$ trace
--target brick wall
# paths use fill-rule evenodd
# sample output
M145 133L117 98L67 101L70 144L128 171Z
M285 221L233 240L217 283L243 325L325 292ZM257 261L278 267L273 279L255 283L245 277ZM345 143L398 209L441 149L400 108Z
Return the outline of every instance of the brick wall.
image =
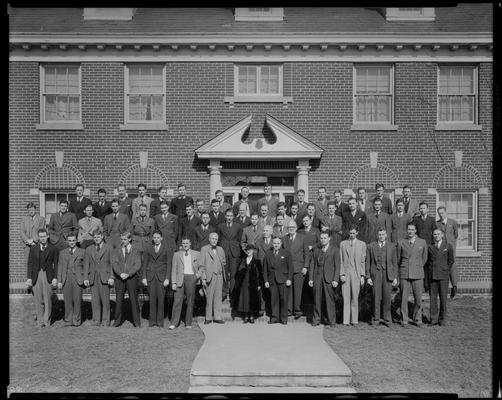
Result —
M232 107L223 101L224 96L233 96L233 64L216 62L174 62L166 64L166 121L170 131L121 131L118 125L124 123L124 65L120 63L82 63L82 113L83 131L37 131L34 125L39 122L39 67L37 63L11 62L9 73L9 127L10 131L9 164L10 280L25 280L22 247L18 232L20 219L28 201L39 202L39 196L29 196L29 189L35 186L34 178L41 169L55 162L54 155L55 150L64 150L64 162L75 167L84 179L94 201L98 187L104 187L112 198L113 190L119 181L133 182L123 173L139 163L139 151L147 151L149 164L163 173L151 177L152 182L167 181L168 187L174 190L178 182L184 181L191 196L209 201L208 161L196 159L194 150L244 117L253 114L250 138L262 135L266 113L270 114L324 149L322 160L311 161L309 190L312 198L320 184L326 186L328 193L355 182L373 188L375 175L364 172L351 181L354 172L369 162L369 151L378 151L379 171L392 171L397 185L411 184L415 197L428 201L432 211L436 206L436 197L427 193L441 167L454 161L454 150L462 150L464 163L476 170L491 192L492 115L491 104L492 69L490 62L479 66L480 122L483 131L435 131L437 102L437 65L433 63L395 63L395 124L399 127L397 131L351 131L353 95L353 63L285 63L284 68L284 94L294 98L287 108L275 103L237 103ZM478 242L482 258L464 258L458 260L460 280L490 280L492 255L491 236L491 195L479 195ZM459 177L449 175L442 180L454 180Z

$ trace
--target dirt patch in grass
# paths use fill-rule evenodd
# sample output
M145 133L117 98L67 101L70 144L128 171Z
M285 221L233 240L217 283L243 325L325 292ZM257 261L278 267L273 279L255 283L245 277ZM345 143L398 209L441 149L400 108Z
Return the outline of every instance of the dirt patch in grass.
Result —
M353 374L352 384L358 392L405 392L457 393L460 397L492 397L492 298L463 296L448 301L448 320L446 326L418 327L411 325L407 329L393 323L391 327L379 326L371 326L363 322L355 326L344 327L339 325L334 329L324 329L324 338L333 349L351 369ZM424 315L429 316L429 302L424 300Z

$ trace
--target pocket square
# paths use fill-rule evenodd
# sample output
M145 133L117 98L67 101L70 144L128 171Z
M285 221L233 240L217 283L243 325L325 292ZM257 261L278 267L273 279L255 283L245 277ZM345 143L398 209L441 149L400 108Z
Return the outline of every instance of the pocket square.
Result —
M281 259L284 259L284 256L281 256Z

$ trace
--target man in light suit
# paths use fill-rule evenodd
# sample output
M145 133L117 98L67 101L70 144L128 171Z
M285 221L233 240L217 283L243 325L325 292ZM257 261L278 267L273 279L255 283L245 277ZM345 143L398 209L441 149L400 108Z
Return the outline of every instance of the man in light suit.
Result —
M76 245L77 241L75 233L71 233L67 235L68 247L60 251L58 261L57 274L58 288L63 290L65 314L64 318L65 326L79 326L81 323L81 306L84 278L84 259L85 253L84 249L78 248Z
M140 271L142 264L141 254L136 248L132 246L132 237L129 231L126 231L120 235L121 246L112 250L111 261L114 274L114 280L116 295L116 299L115 318L113 326L118 327L122 325L123 321L123 316L122 311L124 299L125 291L128 290L134 327L141 327L141 322L140 317L139 302L137 294L138 290L138 280L137 275Z
M209 236L209 244L202 247L200 257L202 283L206 297L205 324L213 322L218 323L223 323L222 314L222 293L223 283L226 278L225 273L225 267L226 259L223 247L217 246L218 240L218 233L212 232Z
M275 217L273 217L269 215L268 206L267 204L263 204L259 206L260 210L260 214L258 220L258 225L262 230L265 225L269 225L274 226L275 224Z
M357 195L357 208L361 211L367 214L371 213L372 209L372 204L370 200L368 199L364 188L360 187L356 189Z
M426 241L420 238L416 235L416 227L412 222L408 226L408 238L399 240L397 248L397 258L399 270L399 277L400 281L402 326L408 326L408 298L411 290L413 291L414 301L413 320L417 326L422 326L422 305L421 305L424 282L424 267L427 261L428 249Z
M328 232L330 239L330 243L334 245L339 248L342 237L342 217L336 214L336 206L334 202L330 201L328 204L328 214L322 218L320 224L321 228L321 232Z
M307 275L310 263L310 251L304 235L297 232L297 225L293 220L289 220L287 227L288 233L284 236L282 241L283 247L291 253L293 264L293 273L292 284L289 289L288 298L288 315L294 315L295 320L302 316L301 304L302 292L305 276Z
M263 229L258 226L258 213L252 213L250 219L251 224L243 229L241 240L241 246L243 250L245 249L247 244L251 244L255 245L257 239L262 236Z
M140 213L131 221L130 227L130 231L132 235L133 239L132 244L141 252L143 252L147 246L151 244L152 239L152 235L154 231L155 226L155 222L152 218L148 217L147 206L146 204L140 204L138 208Z
M282 201L279 201L277 205L277 213L276 218L277 220L277 215L282 215L284 219L284 224L287 228L288 223L291 218L288 214L287 216L286 203Z
M277 214L275 218L276 222L273 228L273 236L283 237L288 234L287 229L285 222L284 216L281 214Z
M268 183L264 185L264 190L265 196L261 198L257 201L257 206L261 211L261 206L263 205L267 205L268 209L268 213L273 219L277 213L277 205L279 201L277 197L272 195L272 186Z
M92 202L88 197L83 196L84 188L83 184L77 184L75 187L75 197L69 201L69 205L68 212L75 214L77 221L84 218L85 214L84 210L88 205L92 206Z
M314 298L314 313L312 322L312 326L318 326L322 317L322 300L324 296L326 306L327 316L327 320L330 327L335 327L336 321L336 313L334 289L338 286L338 282L340 275L340 252L338 247L331 243L328 232L322 232L320 235L320 241L321 247L314 250L310 265L309 274L309 286L313 288Z
M20 235L24 245L24 257L25 265L27 265L29 255L31 247L36 246L39 240L38 235L38 230L45 228L46 223L45 219L37 213L36 205L32 202L29 202L26 207L28 211L28 215L24 217L21 222Z
M390 216L386 212L382 211L382 202L380 198L374 198L373 203L373 212L367 215L368 225L368 232L366 238L366 243L368 244L379 239L377 233L380 228L384 228L387 233L387 237L391 236L392 229L392 225Z
M367 216L365 212L362 211L358 208L356 199L352 197L348 201L349 211L344 212L342 215L342 239L347 239L349 236L349 231L352 226L356 225L358 229L358 240L366 241L368 226Z
M112 247L104 242L104 236L102 230L99 229L92 232L94 245L89 246L85 249L84 262L84 285L91 288L91 300L93 325L110 326L110 288L114 283L111 261L111 257Z
M300 189L296 191L297 199L296 203L298 204L298 213L302 218L306 213L307 211L308 201L305 201L305 193L304 189Z
M98 229L102 231L102 221L98 218L94 217L93 214L94 210L92 204L88 204L84 209L85 217L81 218L78 222L78 228L79 226L78 235L78 242L81 248L85 249L94 243L92 232Z
M133 212L132 209L132 201L130 197L129 199L126 189L126 185L124 184L120 184L117 186L119 207L119 212L126 215L130 221L132 217Z
M401 198L396 201L396 212L390 216L391 220L391 242L396 243L396 245L398 241L407 237L407 226L412 220L412 216L404 211L404 202Z
M397 253L396 244L388 241L386 228L380 227L377 232L378 240L371 243L367 246L366 263L366 276L368 284L373 286L374 290L374 298L373 319L372 323L377 324L379 323L389 327L391 322L391 287L397 285Z
M127 215L119 212L119 202L117 199L113 199L111 202L112 213L107 215L104 220L103 228L103 232L105 237L105 241L109 244L114 248L120 247L121 241L121 235L126 232L130 230L130 223L129 219Z
M173 252L172 248L163 243L162 232L157 230L153 232L152 237L153 245L149 243L145 248L142 257L142 281L143 285L148 287L149 299L149 327L157 326L164 327L164 301L167 288L170 282L172 266Z
M184 297L186 296L186 302L185 327L189 330L192 326L192 318L194 302L196 283L202 277L200 252L191 249L191 243L189 238L182 238L182 249L174 253L173 257L171 277L172 288L175 292L172 313L171 323L169 327L170 330L174 329L179 325Z
M169 207L167 203L163 201L160 205L160 214L155 215L154 219L155 225L155 230L159 230L162 232L163 242L168 246L175 252L177 248L176 242L177 242L179 227L179 221L176 215L169 212Z
M224 213L229 209L233 207L228 203L224 201L224 194L222 190L217 190L215 193L215 197L219 204L219 211L223 213Z
M316 208L314 204L310 202L307 206L307 210L306 215L310 216L310 217L312 221L312 227L317 229L320 230L321 226L321 219L317 216L316 212Z
M58 250L61 250L67 247L67 240L66 242L67 235L71 233L75 234L78 230L78 223L74 213L68 212L68 200L61 200L59 203L59 212L51 215L48 228L51 244L55 245Z
M408 214L413 218L415 216L419 214L419 201L411 197L411 190L410 186L406 185L404 185L402 190L403 196L401 199L403 200L404 208L404 212Z
M278 237L273 237L273 248L268 251L265 256L263 265L264 283L265 288L270 289L271 301L271 317L268 323L271 324L279 322L286 326L288 317L288 289L291 285L293 277L293 263L291 253L282 247L282 240Z
M38 326L43 327L50 325L52 306L52 287L56 287L57 283L57 268L59 253L56 247L49 242L48 237L48 233L46 229L42 228L37 231L38 237L38 244L31 246L27 264L27 288L32 290L36 309L37 319Z
M458 223L453 219L447 217L446 210L445 206L440 206L437 210L439 216L439 220L437 220L437 227L441 229L447 242L451 244L453 249L453 253L454 259L456 256L456 247L458 236ZM452 299L455 295L457 290L457 279L458 281L456 264L454 262L451 267L450 275L450 279L452 286L451 293L450 295Z
M112 212L111 208L111 204L110 202L106 200L106 190L102 188L99 188L97 194L98 192L98 201L96 201L93 205L94 211L93 215L97 218L99 218L104 224L104 219L106 215L110 214Z
M366 243L364 241L357 239L358 231L357 225L353 225L349 230L349 239L342 241L340 245L340 256L341 260L340 275L340 279L342 287L343 307L343 325L349 325L349 321L353 325L358 324L358 307L359 309L358 299L360 288L365 282Z
M149 215L150 211L150 207L151 203L153 200L152 198L146 195L146 192L147 188L145 184L141 183L137 185L138 191L138 197L132 200L132 220L134 220L138 215L139 217L140 210L139 208L141 204L142 204L146 205L147 209L147 214L145 215Z
M391 200L388 197L384 196L384 185L381 183L376 183L375 188L376 194L371 201L372 202L372 204L375 199L380 199L382 204L381 211L387 213L385 214L391 215L393 212L393 208Z
M318 188L318 198L316 201L312 201L315 206L315 214L320 221L324 216L328 215L328 206L327 208L328 200L326 194L326 188L322 186Z
M246 211L246 216L250 217L252 213L254 213L258 212L257 203L249 198L249 187L245 186L244 185L241 189L241 199L234 204L233 209L235 215L239 214L239 209L241 204L244 204Z
M430 284L430 327L437 324L442 325L446 325L447 297L448 283L450 275L450 270L454 263L454 253L453 246L445 240L443 232L440 228L436 228L433 233L435 242L434 246L429 244L428 253L427 271ZM439 310L437 300L439 294L440 305Z
M216 228L210 225L210 218L209 213L205 211L201 215L201 224L195 227L194 232L194 236L195 242L193 248L194 250L201 251L202 247L209 244L209 236L212 232L216 232Z

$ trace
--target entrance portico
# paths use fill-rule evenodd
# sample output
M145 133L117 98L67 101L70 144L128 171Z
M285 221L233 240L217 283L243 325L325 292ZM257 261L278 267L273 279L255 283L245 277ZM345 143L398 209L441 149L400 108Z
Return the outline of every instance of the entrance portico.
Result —
M279 200L288 202L292 201L295 191L299 189L304 189L308 201L310 159L319 159L323 153L323 149L313 143L267 113L265 117L265 123L273 134L272 138L262 137L256 138L246 144L242 139L250 128L252 120L252 114L244 118L194 151L200 159L209 159L210 193L212 198L216 190L222 189L229 200L237 201L241 187L245 185L249 186L251 195L263 195L263 183L271 183L273 187L273 193L278 196Z

